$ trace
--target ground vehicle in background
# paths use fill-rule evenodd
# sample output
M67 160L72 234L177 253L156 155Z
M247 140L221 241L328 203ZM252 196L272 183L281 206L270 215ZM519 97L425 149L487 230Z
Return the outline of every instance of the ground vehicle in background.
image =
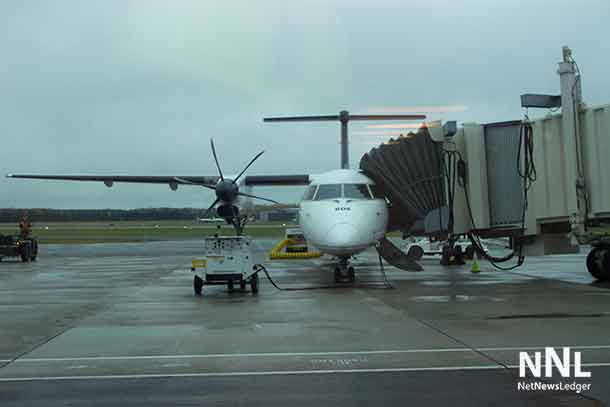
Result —
M299 228L286 228L285 235L285 239L290 239L291 243L287 245L285 249L287 253L300 253L308 251L308 247L307 242L302 230Z
M431 240L427 238L419 238L411 237L404 250L407 254L415 259L420 259L425 255L442 255L443 251L443 246L447 244L447 241L441 240ZM460 247L459 251L464 254L464 259L472 259L474 254L474 248L469 239L465 237L461 237L454 242L454 247ZM487 246L481 241L481 245L486 254L488 251Z
M31 237L25 238L9 235L0 235L0 260L5 257L20 257L23 262L34 261L36 260L38 253L38 243L36 239Z

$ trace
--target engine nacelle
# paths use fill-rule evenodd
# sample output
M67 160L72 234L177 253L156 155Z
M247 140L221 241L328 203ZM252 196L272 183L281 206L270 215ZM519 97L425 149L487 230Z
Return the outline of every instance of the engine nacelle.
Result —
M228 204L223 204L225 205L220 205L217 209L217 216L221 218L228 219L239 216L239 210L237 206Z

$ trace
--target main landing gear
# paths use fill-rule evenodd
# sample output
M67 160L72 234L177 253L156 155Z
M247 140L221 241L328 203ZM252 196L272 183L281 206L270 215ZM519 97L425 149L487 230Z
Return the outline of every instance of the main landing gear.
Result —
M334 277L335 283L340 283L344 282L353 283L355 282L355 272L354 267L349 265L347 258L341 258L339 264L335 267L334 272Z

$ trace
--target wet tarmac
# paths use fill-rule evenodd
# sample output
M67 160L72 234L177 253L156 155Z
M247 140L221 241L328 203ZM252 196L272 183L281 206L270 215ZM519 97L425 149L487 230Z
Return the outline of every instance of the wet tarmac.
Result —
M513 272L495 271L487 262L481 262L482 273L472 275L468 266L446 268L433 258L423 260L424 272L403 272L386 265L386 275L393 288L385 288L374 250L359 256L354 263L358 282L354 287L338 286L334 289L279 291L263 278L257 297L248 291L228 293L225 286L206 286L202 297L194 296L189 263L199 252L200 241L83 245L50 245L42 247L39 262L28 264L4 261L0 265L0 406L75 405L331 405L602 405L610 400L610 286L594 282L586 271L583 254L528 258L523 268ZM590 383L590 391L518 391L518 383L536 379L518 377L518 353L540 351L546 346L568 346L582 354L582 369L591 372L591 378L543 378L544 383ZM280 287L301 289L334 284L327 260L300 261L266 262L269 272ZM257 241L261 254L269 250L273 241Z

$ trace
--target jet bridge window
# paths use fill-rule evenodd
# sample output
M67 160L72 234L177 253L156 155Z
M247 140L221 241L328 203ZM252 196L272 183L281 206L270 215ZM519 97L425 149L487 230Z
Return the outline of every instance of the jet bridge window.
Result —
M344 192L344 197L347 199L371 199L370 192L366 184L343 184Z
M305 201L312 200L314 196L316 191L317 185L310 185L306 190L302 199L303 200Z
M316 195L314 199L316 200L337 199L341 198L342 192L341 184L323 184L319 186Z

